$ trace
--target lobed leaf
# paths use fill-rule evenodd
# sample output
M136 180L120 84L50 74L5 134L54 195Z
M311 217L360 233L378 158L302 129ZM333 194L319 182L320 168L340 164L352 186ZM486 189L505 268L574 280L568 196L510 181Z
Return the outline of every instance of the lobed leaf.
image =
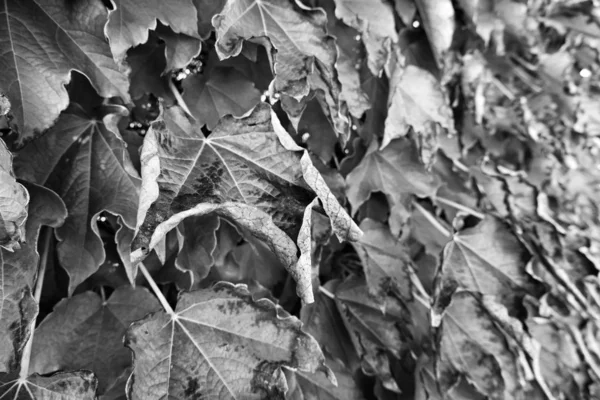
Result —
M0 59L0 69L4 71L0 77L0 89L11 101L14 120L11 128L18 136L14 141L21 146L33 139L52 125L69 103L67 91L64 86L71 80L71 71L75 70L85 74L100 95L106 97L119 96L129 101L127 71L114 62L103 29L108 12L101 0L88 0L74 2L66 9L63 1L53 0L36 1L32 0L5 1L0 7L0 19L7 22L0 27L0 53L6 55Z
M126 343L134 352L134 368L131 383L128 389L128 398L149 400L167 397L183 398L188 397L205 397L219 399L253 398L260 399L282 399L287 385L281 367L308 372L322 371L330 379L335 382L332 372L324 365L324 357L316 341L302 330L300 321L284 312L280 307L265 299L254 301L245 286L222 283L213 288L183 294L179 300L174 315L158 312L132 325L126 336Z

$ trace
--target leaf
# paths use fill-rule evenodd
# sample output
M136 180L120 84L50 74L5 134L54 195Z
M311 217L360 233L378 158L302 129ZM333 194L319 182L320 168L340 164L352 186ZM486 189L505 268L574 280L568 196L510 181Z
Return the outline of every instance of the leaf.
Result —
M227 115L240 117L249 111L259 103L262 94L255 87L253 82L249 80L234 68L226 67L212 69L207 75L199 74L189 77L183 81L184 94L183 98L201 127L204 123L209 130L214 130L220 119Z
M364 50L362 47L362 42L354 39L358 33L354 28L348 26L335 17L335 4L334 0L319 0L315 5L323 8L327 12L328 32L336 37L336 44L338 56L335 66L338 73L338 78L342 86L340 97L347 103L350 114L356 118L360 118L366 110L371 107L369 100L361 87L359 72L355 66L360 63L360 58L364 56Z
M145 43L148 39L148 31L157 28L157 20L170 27L176 33L180 33L200 39L197 29L198 22L197 17L197 12L192 0L180 0L165 2L155 0L151 2L135 0L112 0L113 8L109 14L105 29L106 35L109 39L112 53L117 62L122 63L129 48Z
M199 279L205 278L208 274L215 261L213 255L217 245L216 231L220 228L220 220L216 215L210 214L196 217L190 217L186 219L178 226L179 250L175 263L176 267L183 271L193 271L195 276Z
M60 370L77 370L82 369L94 371L98 379L98 394L102 394L118 378L121 371L130 365L131 361L130 351L123 346L122 338L131 323L160 308L158 301L144 288L134 288L125 286L116 289L106 301L97 294L89 291L61 301L54 307L54 311L45 318L35 331L30 370L41 375Z
M331 365L337 381L336 387L320 373L315 373L311 374L303 372L287 373L289 390L286 394L286 399L291 400L363 400L364 398L359 387L350 374L349 371L333 361Z
M454 124L452 112L447 101L446 96L437 80L432 74L425 70L408 64L405 68L398 68L394 73L400 76L393 77L399 81L391 94L388 115L385 121L385 127L382 148L386 146L394 139L405 136L411 126L422 142L434 141L434 148L428 148L422 144L421 149L422 158L427 166L438 147L436 140L436 123L454 135Z
M29 205L30 216L26 223L25 230L27 234L25 242L18 251L11 252L0 250L0 292L2 296L0 300L0 345L0 373L15 371L26 341L29 337L32 324L38 313L38 306L33 297L32 292L39 263L39 255L37 251L38 237L42 225L57 227L63 224L67 216L67 211L63 202L53 191L31 183L25 183L25 187L31 197Z
M335 299L325 295L321 289L315 296L315 302L311 304L303 304L300 315L303 325L303 329L317 340L323 350L328 357L346 366L351 370L355 369L359 362L358 357L354 349L348 332L336 304ZM341 282L335 280L327 283L322 287L329 293L334 293Z
M491 399L523 398L530 389L529 385L522 378L524 371L517 354L513 353L507 338L500 327L496 325L493 316L478 300L476 296L464 290L454 295L452 301L443 318L439 334L439 346L437 358L437 375L441 392L444 393L463 377L469 382L474 385L479 392Z
M65 86L71 79L71 71L76 70L87 76L96 90L104 97L121 96L125 102L129 100L128 89L129 85L125 70L117 66L113 60L103 30L106 19L106 9L101 0L91 0L73 3L67 10L63 5L64 1L48 0L41 1L25 0L5 2L0 7L0 17L5 23L0 31L0 52L4 55L0 68L4 71L0 77L0 89L11 101L14 120L13 131L18 134L17 145L23 145L51 126L63 110L67 108L69 100Z
M463 379L460 380L447 391L440 392L433 361L425 362L426 358L422 357L415 371L416 379L415 400L485 400L484 396L477 392L475 388Z
M166 234L185 219L189 217L210 215L214 213L246 231L257 239L263 241L278 258L294 279L297 285L296 291L301 299L308 303L312 303L312 288L310 270L297 266L296 247L293 241L280 229L274 224L272 217L257 208L241 203L226 202L220 204L202 203L190 209L175 214L157 226L147 245L132 252L132 261L134 265L143 260L148 251L153 250Z
M213 17L221 12L226 1L227 0L193 0L194 3L198 11L198 30L202 38L205 39L209 36L214 29L211 22Z
M222 283L209 290L202 290L183 294L179 300L175 314L171 315L161 312L156 313L132 325L126 336L126 345L132 349L135 355L134 369L128 395L130 399L148 399L198 397L222 399L251 398L264 399L283 399L286 383L281 366L308 372L321 371L335 382L333 375L324 363L324 358L316 341L301 330L299 321L268 300L263 299L254 301L245 286Z
M36 374L31 375L23 382L18 380L4 381L0 376L0 398L9 398L21 400L36 400L40 399L55 400L69 400L73 399L84 400L92 400L96 399L96 393L97 381L92 372L88 371L74 371L76 372L58 373L48 376L40 376Z
M159 98L163 99L166 105L170 105L174 103L174 98L169 88L168 82L169 76L164 76L163 73L168 66L165 57L167 50L165 43L160 43L158 36L151 32L147 42L128 51L127 56L127 61L131 68L130 79L130 91L131 97L135 100L141 99L145 95L150 93Z
M336 17L342 20L348 25L358 30L361 34L361 38L366 48L368 55L368 65L372 74L378 76L390 56L392 44L398 41L398 35L396 31L393 8L390 4L380 0L371 1L367 0L335 0L336 6L335 13Z
M316 59L327 68L332 68L335 61L335 46L333 38L327 35L326 27L326 16L322 10L305 8L292 1L277 2L270 0L253 1L249 0L235 1L228 0L220 14L216 15L213 20L217 35L216 50L221 59L236 56L242 49L243 41L255 37L266 36L277 51L276 60L275 89L279 92L283 92L299 100L308 94L309 88L306 81Z
M347 193L348 199L352 207L353 213L367 200L372 193L380 191L385 194L391 209L390 224L392 234L397 235L405 221L403 214L407 214L405 209L407 200L413 195L421 197L432 197L438 186L437 178L427 173L420 161L414 144L407 138L393 140L384 150L377 150L377 143L373 141L359 165L350 172L346 178L348 185Z
M415 0L416 4L424 25L430 44L439 67L447 67L446 58L450 50L456 28L455 13L452 1L448 0Z
M20 242L24 240L25 233L23 230L28 214L29 193L21 184L16 181L13 171L13 157L3 141L0 139L0 247L12 251L20 248Z
M284 230L294 229L306 204L295 197L303 198L307 192L301 174L299 155L285 149L280 143L272 128L270 108L262 103L249 116L239 119L225 116L208 138L204 137L199 126L188 120L181 109L176 107L163 110L162 118L153 123L144 140L142 176L142 197L144 204L140 206L138 217L139 230L134 248L146 247L154 230L159 223L179 212L192 208L197 204L208 203L238 202L256 207L272 216L276 224ZM149 154L145 156L147 145Z
M174 32L172 28L161 25L163 24L157 26L156 33L165 43L165 50L166 66L163 73L167 73L171 71L184 68L196 57L200 54L202 44L201 40L191 36Z
M96 220L103 211L119 216L129 230L135 226L137 203L137 181L129 172L133 169L128 167L129 160L122 140L115 125L126 109L120 106L101 106L102 100L86 86L76 86L81 99L75 99L53 127L43 136L18 153L15 159L15 170L18 177L47 187L59 194L66 204L69 214L64 225L56 230L58 257L61 265L69 275L69 292L95 272L105 259L105 254L98 230ZM122 240L126 231L122 230L115 240Z
M450 300L451 295L457 290L463 289L494 297L498 302L504 305L512 312L518 307L524 294L528 293L532 294L540 291L534 280L526 271L526 263L530 258L530 254L519 241L500 220L493 217L487 217L474 227L465 229L455 234L450 242L445 246L442 264L438 274L434 309L441 311Z
M397 299L390 297L386 300L385 314L381 306L371 299L366 284L358 279L353 279L340 284L336 291L336 303L352 340L354 346L361 360L363 371L368 375L376 375L384 382L384 386L389 390L398 392L399 388L390 370L390 357L400 358L402 353L409 350L410 332L407 328L410 322L410 312Z
M382 305L389 291L393 292L401 299L408 301L412 300L412 287L410 271L412 267L408 247L391 234L388 227L376 221L366 218L361 223L361 229L364 233L363 237L354 245L363 265L365 275L370 294L374 296Z
M268 38L270 44L276 51L273 61L273 67L275 78L273 85L274 92L290 96L291 103L300 101L309 94L310 89L322 89L325 94L325 100L336 130L344 139L347 134L348 122L344 112L344 107L340 102L340 89L335 70L336 50L334 38L327 34L327 20L325 12L321 9L309 9L294 1L264 0L259 1L245 0L228 0L221 13L215 16L212 21L217 34L216 49L220 59L236 56L241 52L243 41L263 36ZM291 118L298 119L304 105L295 105ZM290 113L290 107L288 102L283 108Z

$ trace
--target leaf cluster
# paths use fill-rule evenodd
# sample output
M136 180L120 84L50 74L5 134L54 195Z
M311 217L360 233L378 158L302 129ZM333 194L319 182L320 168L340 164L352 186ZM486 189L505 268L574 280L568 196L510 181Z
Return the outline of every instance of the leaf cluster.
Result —
M526 2L515 0L5 0L0 7L0 303L0 399L151 399L504 400L584 400L600 398L600 216L599 65L600 9L593 1Z

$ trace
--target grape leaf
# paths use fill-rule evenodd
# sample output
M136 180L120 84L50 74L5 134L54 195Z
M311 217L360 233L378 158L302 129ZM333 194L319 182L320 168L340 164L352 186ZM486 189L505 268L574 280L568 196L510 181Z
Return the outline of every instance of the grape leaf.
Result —
M535 281L526 271L525 266L531 255L501 221L493 217L487 217L474 227L465 229L455 234L450 242L445 245L442 265L438 273L435 302L435 308L438 313L448 304L453 293L459 289L464 289L495 297L497 301L512 310L520 304L523 295L527 293L531 294L540 293Z
M217 34L216 50L221 59L238 55L242 49L243 41L263 36L269 39L271 45L276 51L273 62L273 67L275 78L273 85L275 92L290 96L289 102L284 102L284 109L290 113L292 119L298 119L304 107L302 99L309 94L310 89L322 89L324 93L329 115L332 119L337 132L345 139L348 128L348 122L344 111L345 107L340 100L340 88L335 68L336 55L335 39L327 34L327 20L325 12L321 9L309 9L295 1L263 0L259 1L245 0L228 0L221 13L215 16L212 21Z
M456 17L454 7L452 1L448 0L416 0L416 4L421 17L433 52L439 67L448 67L447 61L456 28Z
M21 184L16 181L13 171L13 158L5 143L0 139L0 247L11 251L20 248L20 242L23 241L25 234L23 230L27 218L28 212L27 208L30 199L28 191Z
M443 318L438 338L439 347L437 357L437 375L441 392L445 393L463 377L475 386L478 391L491 399L522 398L529 392L531 398L536 398L530 390L529 384L522 378L524 372L518 356L509 345L508 338L501 327L495 324L494 316L479 301L477 297L469 292L463 291L455 294Z
M131 68L130 79L130 91L131 97L135 100L142 98L145 95L150 93L159 98L163 99L165 105L170 105L174 103L174 98L169 88L169 83L170 76L163 74L167 67L167 62L164 55L168 51L165 43L160 42L157 35L151 32L147 42L128 51L127 56L127 61Z
M96 271L105 259L105 254L96 223L99 214L106 211L121 217L128 230L135 227L137 203L137 180L130 174L129 159L115 123L126 110L120 106L101 106L103 100L87 87L75 86L81 98L73 101L67 110L63 112L55 125L43 136L18 153L15 159L15 169L18 177L46 186L58 193L65 202L69 213L65 224L56 230L58 257L61 265L69 275L69 290L71 294L75 287ZM124 227L115 238L119 243L127 235Z
M454 124L452 112L440 84L432 74L425 70L409 64L404 68L399 68L393 73L399 75L392 78L397 81L391 94L388 115L385 122L385 129L382 147L388 145L392 140L406 135L411 126L418 135L421 142L435 141L435 124L439 124L443 128L454 134ZM436 142L433 148L429 149L421 146L422 158L427 166L437 148Z
M220 13L226 1L227 0L193 0L194 3L198 11L198 30L202 38L205 39L209 36L214 29L212 22L212 18L216 15Z
M131 360L130 351L122 345L122 337L131 323L160 308L158 300L145 289L124 286L116 289L107 300L103 300L99 295L93 292L85 292L59 302L52 313L45 318L35 331L31 357L30 371L41 375L58 370L73 370L84 369L94 371L98 379L98 394L103 394L106 388L116 380L123 369L130 365Z
M300 164L300 157L282 146L272 128L270 110L266 104L260 104L249 116L239 119L225 117L207 139L199 126L188 120L180 108L174 107L163 110L162 118L153 123L144 140L142 174L143 178L142 189L143 194L138 216L139 229L134 248L146 246L156 226L163 220L203 202L216 203L231 201L252 205L273 216L274 222L284 230L293 229L301 217L305 204L295 198L293 194L299 194L301 199L307 185L303 182Z
M36 400L40 399L55 400L96 400L96 393L97 381L92 372L88 371L74 371L76 372L58 373L48 376L41 376L34 374L28 377L25 381L15 380L4 381L0 376L0 399L5 397L17 400Z
M381 304L391 290L402 299L410 301L412 297L412 287L410 274L411 262L407 246L391 234L388 227L374 220L368 218L361 221L361 228L365 234L354 246L362 262L369 291Z
M104 97L121 96L125 101L129 100L128 89L129 85L125 71L117 66L113 60L103 30L106 19L106 9L101 0L90 0L74 2L67 11L63 6L64 2L57 0L25 0L4 2L0 7L0 18L5 22L0 29L0 52L4 55L0 62L0 89L11 101L15 124L12 128L19 136L15 141L17 145L23 145L51 126L70 101L64 87L70 80L71 71L76 70L86 75L96 90Z
M333 38L327 35L326 18L322 10L305 8L292 1L253 1L249 0L237 1L230 1L226 3L222 12L214 17L213 21L217 34L216 50L221 59L236 56L242 49L243 41L255 37L266 36L277 51L276 60L275 89L290 95L298 100L307 95L309 91L307 80L315 60L319 60L326 68L333 68L336 55Z
M342 86L340 97L347 103L350 114L356 118L360 118L366 110L371 107L369 100L361 87L360 77L356 65L360 65L361 59L364 55L361 41L355 39L359 32L353 28L348 26L335 17L335 5L334 0L319 0L316 5L323 8L327 12L328 32L336 37L336 44L338 55L335 66L338 73L338 78Z
M183 271L193 271L195 276L199 279L205 278L208 274L215 261L213 255L217 245L217 240L216 233L220 225L220 219L215 215L210 214L196 217L187 218L178 226L179 252L176 259L175 264L177 268Z
M157 20L170 27L176 33L180 33L200 39L198 32L198 26L197 11L192 0L180 0L165 2L156 0L151 2L134 0L111 0L114 8L110 12L105 28L106 35L109 39L113 56L117 62L122 63L129 48L145 43L148 39L149 30L154 30L157 26Z
M330 362L331 367L336 376L337 386L334 385L320 373L312 373L298 372L292 373L286 371L289 389L286 395L286 399L291 400L364 400L361 390L348 371L339 364L335 362Z
M30 215L25 226L26 240L19 250L12 252L5 250L0 250L0 292L2 296L0 300L0 373L14 371L26 341L29 337L31 325L37 315L38 307L32 295L32 291L39 262L39 255L37 251L38 236L42 225L57 227L63 224L67 216L67 211L63 202L55 193L50 190L31 183L23 183L31 198L29 209Z
M398 299L390 297L386 300L385 315L380 305L371 299L365 282L358 279L351 279L339 285L336 291L336 303L354 346L361 360L363 370L369 375L376 375L382 380L386 388L395 392L399 391L398 385L391 374L389 357L399 358L409 347L410 332L407 328L410 323L410 313Z
M201 40L191 36L174 32L172 28L159 24L156 29L156 33L165 43L165 50L166 66L163 73L167 73L171 71L184 68L196 57L200 54L202 44Z
M231 115L239 117L246 113L259 103L262 94L255 87L252 81L248 80L243 74L231 67L216 67L206 74L197 74L188 78L183 81L184 93L183 97L190 110L200 125L206 125L209 130L213 130L221 118L226 115Z
M406 214L405 205L411 194L421 197L433 196L438 186L436 177L428 174L418 158L418 153L412 141L407 138L393 140L384 150L378 150L376 141L372 142L364 157L357 167L352 170L346 178L348 185L347 193L348 199L352 207L353 213L368 199L371 193L381 191L386 195L391 211L389 223L393 234L397 234L407 218L402 214Z
M336 6L335 13L336 17L342 20L348 25L358 30L361 34L361 38L366 48L368 55L368 66L373 75L378 76L390 56L392 44L398 41L394 17L394 13L392 5L382 0L335 0Z
M323 371L329 379L335 382L332 372L324 365L324 357L316 341L309 335L301 331L301 322L265 298L254 301L244 285L234 285L222 283L209 290L203 290L182 294L173 315L162 312L155 313L132 325L126 336L126 344L134 351L134 369L128 395L131 400L142 399L149 400L170 397L178 398L201 397L220 399L252 398L261 399L283 399L286 383L281 366L308 372Z

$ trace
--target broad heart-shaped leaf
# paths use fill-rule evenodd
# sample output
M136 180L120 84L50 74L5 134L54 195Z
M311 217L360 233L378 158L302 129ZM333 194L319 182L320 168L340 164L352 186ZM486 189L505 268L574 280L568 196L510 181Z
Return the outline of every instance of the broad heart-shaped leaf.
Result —
M410 334L409 328L410 322L410 311L397 299L390 297L386 302L385 314L381 306L371 299L365 281L357 279L351 279L337 286L336 294L336 303L355 348L361 360L363 370L369 375L376 375L381 379L387 389L397 392L399 389L390 369L390 357L400 358L401 354L409 350Z
M144 43L148 40L149 30L154 30L157 26L157 20L170 27L176 33L180 33L200 39L198 32L198 26L197 11L192 0L175 0L166 2L158 0L147 1L135 0L112 0L114 10L110 11L109 17L106 23L105 32L110 42L110 46L115 60L120 63L124 60L127 50L140 44Z
M180 297L174 315L161 312L155 313L132 325L126 336L125 343L134 351L134 370L130 382L128 396L131 400L147 400L168 398L259 399L283 399L286 386L286 380L280 367L284 366L306 372L321 371L335 382L332 372L324 365L324 357L315 339L302 331L300 321L287 313L280 307L265 299L254 301L245 286L222 283L210 289L186 293Z
M346 178L348 185L347 195L354 214L362 204L367 201L371 193L379 191L385 194L391 210L389 223L393 234L398 234L406 219L405 204L412 194L421 197L429 197L434 195L439 185L435 176L429 174L419 160L418 153L413 142L407 138L393 140L384 150L378 150L377 140L373 141L359 165L351 171Z
M58 370L75 370L82 369L94 371L98 379L98 394L103 394L106 388L116 380L123 369L131 364L131 355L129 350L123 346L122 338L131 323L161 308L155 297L144 288L135 288L125 286L116 289L107 300L103 300L99 295L93 292L86 292L61 301L55 307L53 312L45 318L35 331L31 357L30 371L43 375Z
M11 128L20 135L15 142L20 145L32 139L40 132L50 127L70 102L64 85L70 81L71 70L79 71L87 76L96 90L104 97L120 96L127 102L129 98L127 74L115 64L103 31L108 11L101 0L89 0L66 3L61 0L8 0L0 5L0 52L3 56L0 61L0 91L7 95L11 102L16 125Z
M97 381L94 375L91 371L72 371L74 372L58 373L48 376L41 376L37 374L32 375L22 382L17 379L2 379L8 376L0 376L0 399L5 400L11 399L18 400L37 400L41 399L54 400L96 400L96 395Z
M57 227L63 224L67 216L67 210L61 199L53 191L31 183L23 183L31 198L29 209L30 215L26 224L26 241L19 250L12 252L2 249L0 253L0 305L0 373L4 372L15 371L26 341L29 337L32 322L37 317L38 307L32 295L39 262L39 255L37 251L38 236L42 225Z
M475 386L478 391L491 399L516 399L527 398L538 399L535 392L524 378L524 372L519 355L509 343L509 339L505 334L500 324L497 324L493 314L480 301L480 297L466 291L455 293L449 307L446 309L438 335L438 348L436 365L438 381L443 394L463 378ZM527 393L532 397L525 397Z
M157 225L177 213L191 208L200 203L220 203L231 201L255 206L272 216L276 224L285 231L297 231L304 208L310 199L306 184L303 180L299 154L285 149L280 143L271 122L271 111L268 105L261 103L249 116L239 119L225 116L207 139L201 131L201 127L191 122L179 107L164 109L161 118L154 122L146 135L142 152L142 193L138 218L139 230L133 248L146 247Z
M23 230L27 217L28 213L27 209L30 197L27 191L21 184L16 181L13 171L12 156L4 142L0 139L0 248L11 250L18 249L25 233Z
M390 97L388 115L385 122L385 129L382 147L388 145L392 140L406 135L411 127L415 130L422 144L420 149L422 158L427 165L437 149L437 142L435 136L436 124L454 134L454 124L452 112L445 95L438 80L429 72L413 65L409 65L403 68L398 68L394 71L395 75L392 79L396 82ZM433 142L433 148L428 148L428 142Z
M364 400L361 390L347 369L343 367L337 362L328 362L336 376L337 384L335 387L322 373L286 372L289 388L285 398L288 400Z
M360 241L356 242L354 246L362 262L369 291L381 304L390 290L401 298L408 301L412 300L412 286L410 272L411 262L407 246L390 233L388 226L368 218L361 222L361 228L364 234Z
M20 178L46 186L58 193L65 202L69 215L64 225L56 230L56 236L60 242L57 247L60 264L70 274L69 289L71 294L75 287L96 271L104 260L105 254L102 241L99 236L96 220L99 214L106 211L121 217L125 226L117 235L116 239L119 243L127 234L126 230L135 227L137 200L136 179L129 174L129 157L116 127L116 122L123 113L124 108L120 106L101 106L102 100L86 87L75 86L80 89L81 104L74 102L63 112L55 125L43 136L18 153L15 159L15 171Z
M526 270L526 265L531 256L526 249L512 233L505 224L498 219L488 216L474 227L465 229L455 234L452 239L444 248L443 261L438 274L434 309L439 313L448 304L453 293L458 289L464 289L495 297L498 302L504 305L512 312L521 302L522 296L527 293L533 295L539 292L535 281Z
M335 68L336 54L335 39L327 34L327 18L325 12L319 8L311 9L294 0L228 0L221 13L215 16L212 21L217 33L216 51L221 59L238 55L242 50L243 41L255 38L266 37L275 51L273 68L275 76L273 87L274 91L290 97L290 101L283 104L293 121L299 119L304 106L302 99L309 94L310 89L322 89L329 114L339 134L345 140L348 133L348 122L345 113L345 108L340 99L340 86Z
M360 32L368 54L368 66L373 75L378 76L390 56L392 44L398 40L398 35L396 31L393 8L391 4L382 0L335 0L336 5L335 16L342 20L348 25L356 29Z
M201 50L202 41L194 37L183 34L175 33L171 27L168 27L161 24L156 29L157 34L165 43L165 50L166 66L164 72L165 73L178 69L184 68L191 62L193 58L198 56Z
M319 61L324 67L333 69L336 57L336 52L334 38L327 35L326 16L322 9L310 9L300 6L298 2L287 0L282 1L274 0L228 0L221 13L215 16L212 21L217 33L216 51L221 59L238 55L242 51L243 40L264 36L268 38L276 51L275 60L275 90L289 95L299 100L309 93L308 77L314 67L315 60Z
M232 67L218 67L212 69L209 74L205 75L198 74L185 79L182 84L184 89L183 97L190 110L200 125L206 124L208 130L213 130L221 118L226 115L231 115L239 117L243 115L259 103L262 94L255 88L254 84L241 73Z

